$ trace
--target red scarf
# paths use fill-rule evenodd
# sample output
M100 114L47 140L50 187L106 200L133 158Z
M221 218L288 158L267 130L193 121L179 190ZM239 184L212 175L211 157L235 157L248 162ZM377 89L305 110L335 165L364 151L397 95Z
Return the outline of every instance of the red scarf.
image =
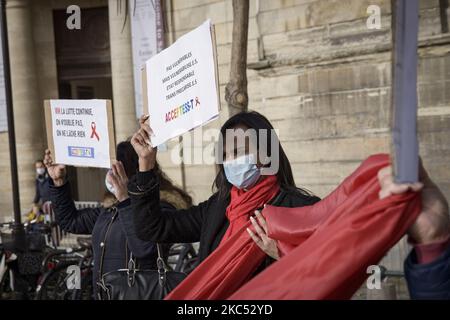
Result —
M178 286L165 299L212 299L229 296L245 283L262 262L266 255L260 248L256 246L248 235L246 228L249 227L249 219L255 209L262 207L276 196L279 191L279 187L276 176L267 176L248 191L240 190L236 187L232 187L231 192L231 200L226 211L226 215L230 222L230 224L218 248ZM230 252L241 252L238 256L234 255L233 261L228 261L225 265L216 262L223 251ZM250 257L255 263L247 263ZM220 254L215 254L218 250Z
M226 210L226 215L230 223L228 228L221 241L220 246L232 236L246 225L250 217L257 208L261 208L276 196L280 190L279 187L276 176L265 176L261 181L250 189L246 191L233 186L231 190L231 200Z
M270 237L278 241L278 246L283 257L277 262L249 281L265 256L249 236L245 229L251 222L245 224L206 259L166 298L168 299L349 299L362 284L367 277L367 267L378 263L390 248L398 242L415 220L420 212L420 194L410 193L388 197L382 200L378 199L379 185L377 177L378 170L390 164L388 155L376 155L369 158L333 192L323 200L312 206L296 208L267 207L263 212L267 220Z
M266 211L270 237L279 240L279 248L285 256L255 277L229 298L232 299L315 299L350 299L367 278L367 266L378 264L388 250L398 242L417 218L421 210L420 193L409 193L393 196L380 200L378 196L380 188L377 176L378 171L389 164L388 155L376 155L370 157L330 195L313 206L300 208L281 208L271 207Z

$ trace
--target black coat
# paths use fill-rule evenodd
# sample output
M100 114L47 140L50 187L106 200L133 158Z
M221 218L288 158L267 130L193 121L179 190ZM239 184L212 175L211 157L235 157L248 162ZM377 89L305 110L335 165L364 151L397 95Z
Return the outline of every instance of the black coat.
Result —
M159 183L157 177L153 171L139 173L130 181L129 190L136 229L136 234L141 240L165 243L175 243L200 242L199 251L199 257L200 263L217 248L229 224L228 220L225 214L230 199L219 200L217 193L211 196L208 200L184 210L179 210L162 206L159 200ZM316 197L305 195L297 191L289 191L281 190L278 195L269 203L276 206L297 207L311 205L320 200Z
M140 240L136 235L132 216L132 212L129 199L110 209L100 208L89 208L77 210L75 206L71 195L69 183L65 183L62 187L55 187L52 182L50 185L51 200L55 211L56 221L61 228L65 231L76 234L92 234L92 241L94 261L93 276L94 290L98 280L100 259L102 251L101 243L104 241L106 231L116 210L118 214L112 223L110 231L105 243L106 247L103 268L104 273L128 267L127 266L130 251L137 259L138 266L143 269L156 269L157 252L156 247L152 242Z

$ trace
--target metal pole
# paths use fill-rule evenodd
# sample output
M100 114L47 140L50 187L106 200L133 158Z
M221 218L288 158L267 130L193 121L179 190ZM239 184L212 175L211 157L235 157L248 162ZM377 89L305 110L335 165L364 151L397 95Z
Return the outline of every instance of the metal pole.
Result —
M393 42L392 59L392 144L392 151L395 182L400 183L413 183L418 181L419 163L419 157L417 133L417 65L419 10L419 0L392 0L392 38Z
M9 52L8 41L8 37L6 15L6 0L1 0L1 7L0 5L1 12L0 16L1 22L1 36L3 61L5 96L7 113L8 133L9 141L10 159L13 201L14 217L13 232L18 236L16 240L23 239L20 235L23 235L24 231L21 219L19 189L16 146L14 120L11 85Z

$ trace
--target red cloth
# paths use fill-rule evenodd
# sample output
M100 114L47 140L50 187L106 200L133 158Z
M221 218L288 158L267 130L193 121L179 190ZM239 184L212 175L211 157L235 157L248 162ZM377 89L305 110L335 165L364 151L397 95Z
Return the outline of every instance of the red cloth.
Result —
M388 155L376 155L369 158L333 192L323 200L312 206L297 208L282 208L269 206L262 212L266 217L269 229L269 236L278 241L280 252L284 255L281 259L248 282L252 275L266 256L253 242L245 230L248 223L216 250L186 278L184 282L169 295L168 299L349 299L361 285L367 276L366 270L369 265L377 264L383 256L404 234L420 213L420 197L418 193L409 193L378 200L379 184L377 178L378 171L389 164Z
M368 266L377 264L390 248L397 243L416 219L421 210L419 193L409 193L393 196L380 200L378 194L380 189L376 173L390 163L387 155L376 155L369 158L333 192L323 200L311 207L286 209L271 207L265 212L271 237L280 241L280 249L287 255L257 276L232 295L229 299L349 299L363 283L368 275L366 271Z
M249 217L253 214L255 209L262 207L277 195L279 191L279 187L276 176L266 176L257 184L249 190L246 191L233 186L231 190L231 199L226 211L226 215L230 223L230 224L221 241L220 245L221 245L242 228L249 221Z
M226 298L247 282L266 256L264 252L251 240L245 228L250 227L249 217L255 209L261 207L275 197L279 190L276 176L268 176L248 191L232 188L231 195L231 200L226 213L230 224L218 248L204 261L179 285L168 295L165 299L221 299Z

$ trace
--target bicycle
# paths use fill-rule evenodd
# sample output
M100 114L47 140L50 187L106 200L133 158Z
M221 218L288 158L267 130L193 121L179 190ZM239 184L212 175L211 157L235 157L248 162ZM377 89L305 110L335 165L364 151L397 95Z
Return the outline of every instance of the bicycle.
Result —
M39 278L35 298L37 300L90 300L93 298L92 277L93 258L92 255L92 246L90 239L82 238L76 238L80 248L72 249L60 249L50 252L45 258L42 263L42 276ZM74 280L81 285L79 288L69 286L70 280ZM81 271L76 275L76 270ZM79 277L77 280L73 277Z
M167 260L168 264L174 271L181 272L188 274L195 268L198 262L198 256L197 252L194 247L192 243L179 243L177 244L173 244L169 250L169 252Z
M0 224L1 249L0 250L1 255L0 278L0 299L29 299L33 297L36 284L36 280L39 272L39 264L42 258L44 248L40 246L45 242L40 238L38 233L31 234L29 229L25 229L25 244L26 248L18 248L12 230L13 222L9 222Z
M42 262L47 254L55 251L54 224L48 223L38 222L38 219L34 219L23 224L23 229L24 235L23 240L18 243L16 237L13 233L14 222L0 223L0 236L1 240L0 259L1 264L0 269L0 299L11 299L15 300L30 299L34 299L39 278L42 273L41 266Z

